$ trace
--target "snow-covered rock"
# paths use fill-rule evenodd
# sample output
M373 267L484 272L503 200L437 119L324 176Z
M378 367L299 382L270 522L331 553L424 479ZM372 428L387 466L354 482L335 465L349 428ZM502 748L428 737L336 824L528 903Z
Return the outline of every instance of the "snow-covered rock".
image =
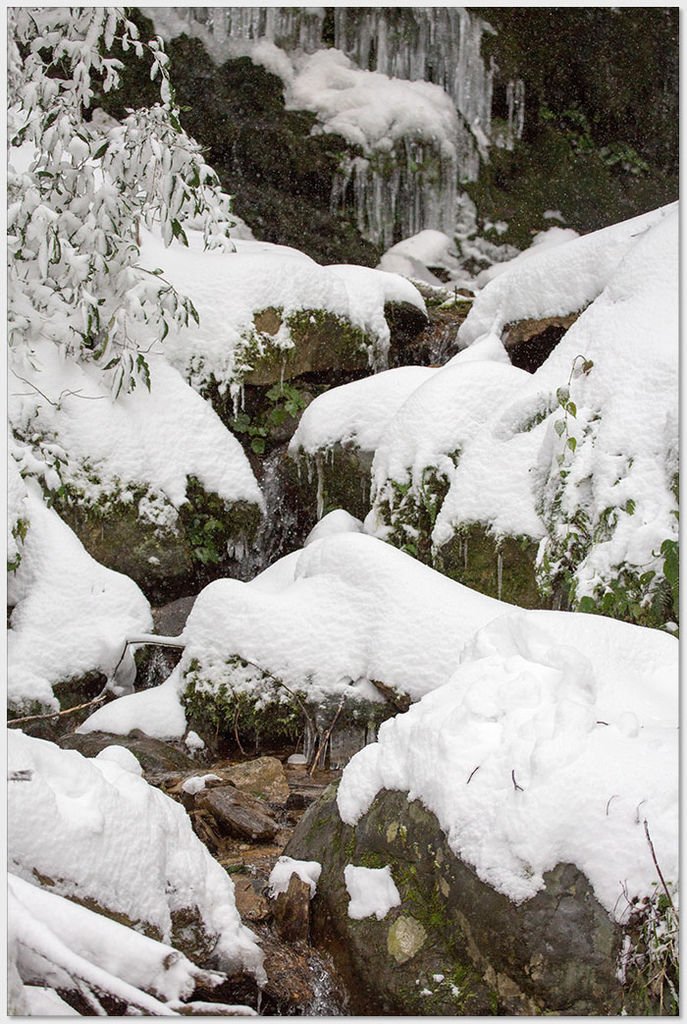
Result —
M131 922L163 942L174 945L199 962L212 957L220 969L251 971L261 975L261 953L251 932L243 926L236 908L232 881L196 837L184 809L140 777L111 760L85 758L75 751L61 750L53 744L12 731L8 734L9 772L30 774L10 782L8 801L9 869L29 883L39 878L57 895L95 903L102 913Z
M151 630L152 620L149 603L132 580L99 564L88 554L79 540L54 511L46 507L36 481L26 481L21 514L29 524L24 541L19 548L20 562L8 579L8 602L13 608L8 636L8 701L16 711L35 702L59 711L59 701L52 692L55 686L97 671L111 679L119 662L126 635Z

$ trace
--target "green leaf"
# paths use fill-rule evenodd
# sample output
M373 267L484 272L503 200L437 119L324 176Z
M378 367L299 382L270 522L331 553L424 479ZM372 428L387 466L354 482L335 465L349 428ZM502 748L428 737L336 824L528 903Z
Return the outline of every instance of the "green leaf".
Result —
M558 436L562 436L565 431L566 427L565 421L561 419L554 422L554 428Z
M575 437L572 436L567 438L567 445L572 452L574 452L576 448L577 442Z
M577 412L577 408L574 402L570 401L565 406L566 410L572 417L576 417Z
M260 455L264 454L265 448L265 441L264 437L257 436L252 439L251 443L251 447L254 453Z

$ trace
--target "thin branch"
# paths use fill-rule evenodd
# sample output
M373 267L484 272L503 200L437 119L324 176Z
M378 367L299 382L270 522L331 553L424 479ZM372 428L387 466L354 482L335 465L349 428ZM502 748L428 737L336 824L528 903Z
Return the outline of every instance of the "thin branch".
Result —
M606 805L605 815L608 816L609 812L610 805L613 799L619 798L619 794L613 794L609 799Z
M326 733L318 746L318 749L314 757L312 766L309 773L311 777L316 769L318 760L326 750L326 746L329 740L344 705L346 697L345 692L342 696L335 715Z
M473 777L480 767L480 765L477 765L472 771L469 776L467 780L466 785L470 783Z
M657 859L654 846L650 834L647 820L644 818L644 828L654 864L670 905L674 912L675 908L671 894L665 880Z
M511 775L512 780L515 791L524 791L522 787L518 784L515 777L515 772L513 768Z
M55 719L73 714L77 712L101 703L106 699L108 695L106 691L102 691L97 697L85 703L57 712L29 716L8 720L7 726L12 727L29 722L42 720Z

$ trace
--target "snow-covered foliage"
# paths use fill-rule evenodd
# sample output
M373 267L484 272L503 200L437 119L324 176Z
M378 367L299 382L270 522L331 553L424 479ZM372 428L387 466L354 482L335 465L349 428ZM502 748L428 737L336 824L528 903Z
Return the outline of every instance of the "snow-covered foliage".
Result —
M480 878L519 904L544 886L543 874L560 863L575 863L589 879L601 904L620 920L634 897L645 897L659 881L645 830L646 821L665 879L678 881L678 643L666 634L599 617L559 612L510 612L483 627L464 648L460 666L447 683L380 728L378 742L361 750L345 768L337 799L342 820L354 825L381 789L405 791L435 813L453 851L476 870Z
M464 348L440 371L400 370L332 390L310 404L292 446L314 455L346 441L375 452L372 473L373 509L365 528L380 536L432 560L445 544L475 524L495 538L516 537L539 543L538 581L544 593L562 585L574 607L596 608L633 621L662 625L673 619L677 545L677 208L668 207L581 238L560 238L536 246L511 264L479 293L458 337ZM546 361L532 375L510 365L504 342L516 323L581 314Z
M187 480L193 476L207 493L215 493L227 504L240 501L262 506L260 490L239 442L232 436L209 405L196 394L163 356L151 352L146 358L150 389L137 388L113 401L102 373L97 367L64 354L48 341L33 342L31 359L19 379L17 369L12 374L8 410L15 437L23 442L15 448L22 475L38 479L47 493L65 489L84 508L115 501L127 505L136 504L139 519L158 527L175 528L179 509L187 499Z
M98 670L110 678L120 659L124 639L128 634L148 631L153 625L148 602L132 580L99 564L87 553L78 539L53 510L46 507L36 482L23 483L22 511L23 522L27 523L24 539L18 546L18 567L8 575L8 602L13 609L8 636L8 699L13 710L20 711L35 702L58 711L59 703L53 692L54 685Z
M136 235L138 221L158 224L166 244L184 236L182 222L187 215L202 216L208 245L227 244L228 206L213 171L205 164L199 147L181 129L166 66L168 61L159 38L145 45L161 83L161 102L151 109L133 112L116 129L85 120L97 83L106 91L117 87L121 62L108 55L116 41L142 55L144 47L121 9L18 8L10 12L9 97L9 145L32 143L37 154L28 171L8 174L9 287L9 337L12 346L24 352L36 339L49 338L64 350L92 360L112 377L113 390L130 387L137 374L145 378L145 351L174 324L183 324L196 313L190 300L181 298L160 276L141 272Z
M242 925L235 906L232 880L197 839L184 809L140 777L110 759L86 759L76 751L62 750L53 744L12 731L8 734L9 774L30 774L8 783L9 869L29 883L41 878L57 895L95 903L105 914L131 922L163 942L174 946L177 933L197 931L196 946L208 957L211 953L220 969L261 971L261 954L250 931ZM141 971L146 966L137 955Z

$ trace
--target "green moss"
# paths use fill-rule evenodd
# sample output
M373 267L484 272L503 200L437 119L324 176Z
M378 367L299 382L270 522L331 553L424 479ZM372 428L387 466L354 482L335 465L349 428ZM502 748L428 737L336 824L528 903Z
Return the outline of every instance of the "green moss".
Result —
M199 480L191 475L187 481L187 501L180 507L179 516L194 560L204 564L226 562L228 548L238 543L247 543L253 538L260 522L260 511L257 505L245 501L228 502L215 493L205 491Z
M206 738L214 738L215 746L221 742L235 743L237 736L241 742L257 745L261 742L269 745L294 744L302 732L304 723L302 711L296 699L286 692L270 674L249 665L237 656L227 660L227 679L218 685L209 684L203 677L201 667L194 661L185 672L182 700L190 726ZM240 688L240 679L245 680L245 670L256 675L254 687L250 689ZM238 673L237 682L232 686L232 675Z
M550 607L550 601L539 589L535 570L538 543L525 536L497 536L491 533L486 525L476 523L463 526L455 533L453 538L436 553L433 566L451 578L477 591L526 608ZM499 558L501 567L501 587L499 593Z

